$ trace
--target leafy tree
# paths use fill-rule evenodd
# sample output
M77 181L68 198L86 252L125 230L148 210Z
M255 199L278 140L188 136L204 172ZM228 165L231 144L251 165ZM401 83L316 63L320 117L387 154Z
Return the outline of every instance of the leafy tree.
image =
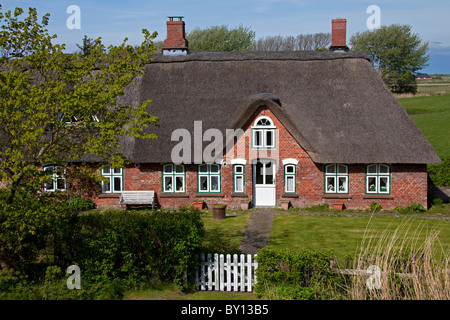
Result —
M225 25L220 26L214 26L204 29L197 28L187 33L186 38L189 42L189 48L193 51L251 51L252 43L255 37L255 32L249 28L241 25L235 28L229 28Z
M121 45L105 47L99 38L92 43L89 55L64 53L65 45L51 43L57 35L49 35L47 28L50 14L45 14L39 21L36 9L29 7L28 16L22 19L23 9L17 8L13 11L2 12L0 6L0 140L0 174L10 191L8 203L12 202L17 191L35 191L40 189L47 178L40 169L43 163L63 164L70 160L78 161L87 155L96 156L100 161L109 162L116 166L124 165L125 158L118 150L120 146L120 136L132 136L140 138L158 138L144 129L152 125L158 125L158 118L147 113L148 100L137 106L123 105L117 99L123 95L127 86L133 84L132 80L144 72L143 66L150 61L154 49L152 40L157 36L156 32L151 34L143 28L144 41L138 48L126 44L126 38Z
M281 36L268 36L257 40L253 42L252 46L254 51L286 51L309 50L313 50L320 51L325 50L329 45L331 41L331 33L316 33L314 34L300 34L296 36L289 36L285 37Z
M80 53L84 56L86 56L90 54L91 47L94 45L94 41L92 38L88 38L85 34L82 40L82 45L77 44L77 46L81 51Z
M388 26L383 26L373 31L359 32L351 36L350 41L352 50L360 51L368 55L377 71L391 90L395 92L416 92L417 85L416 85L414 73L428 65L429 55L427 55L428 43L423 43L418 34L412 33L411 27L407 25L402 25L395 24Z

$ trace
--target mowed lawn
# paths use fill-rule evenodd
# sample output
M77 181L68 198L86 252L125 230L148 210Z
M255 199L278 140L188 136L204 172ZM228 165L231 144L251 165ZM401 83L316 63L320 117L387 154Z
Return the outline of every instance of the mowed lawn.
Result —
M415 241L420 244L431 231L439 229L438 243L436 243L436 254L449 253L450 249L450 221L425 218L416 218L405 216L400 217L392 216L365 216L327 215L279 214L274 217L271 236L269 240L268 246L277 249L284 249L295 250L300 249L331 250L338 259L339 263L343 264L347 256L354 257L359 254L362 243L371 239L373 245L377 239L384 238L383 232L387 231L389 235L400 225L401 234L400 238Z
M450 94L445 95L416 97L412 98L404 98L398 99L415 123L437 152L439 156L443 157L450 154Z

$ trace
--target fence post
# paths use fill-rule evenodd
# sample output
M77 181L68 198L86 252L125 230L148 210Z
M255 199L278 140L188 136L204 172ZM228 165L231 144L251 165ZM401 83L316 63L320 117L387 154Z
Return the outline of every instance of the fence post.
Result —
M215 254L214 257L214 289L217 290L218 290L219 286L219 258L218 254Z
M247 257L247 291L250 292L252 291L252 258L251 254L248 254Z

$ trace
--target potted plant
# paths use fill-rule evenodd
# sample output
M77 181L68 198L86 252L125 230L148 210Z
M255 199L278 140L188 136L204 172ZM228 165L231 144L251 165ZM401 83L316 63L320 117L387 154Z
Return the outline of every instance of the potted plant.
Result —
M203 210L201 209L203 209L204 201L202 200L194 200L193 203L195 209Z
M343 210L344 204L344 202L342 201L334 201L333 204L334 209L337 210Z
M224 219L225 217L226 209L227 205L226 204L222 204L218 203L220 204L214 204L212 205L213 209L213 219Z
M244 210L248 210L250 205L250 201L247 199L242 199L240 203L241 209Z
M290 200L281 200L280 203L282 209L287 210L289 209L290 204Z

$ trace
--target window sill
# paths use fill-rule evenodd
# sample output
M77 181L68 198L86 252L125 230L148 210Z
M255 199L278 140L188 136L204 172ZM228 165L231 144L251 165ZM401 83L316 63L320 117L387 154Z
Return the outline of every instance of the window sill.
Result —
M189 198L189 195L185 193L160 193L159 196L159 198Z
M353 197L349 194L323 194L322 198L327 199L350 199Z
M103 193L98 196L99 199L106 198L119 198L121 197L121 193Z
M232 192L231 197L238 198L248 198L248 195L244 193L233 193Z
M195 196L198 197L219 197L223 198L225 196L221 193L196 193Z
M363 199L390 199L390 200L394 199L394 196L390 195L376 194L364 194L363 197Z
M283 193L281 197L284 198L299 198L299 195L295 193Z

